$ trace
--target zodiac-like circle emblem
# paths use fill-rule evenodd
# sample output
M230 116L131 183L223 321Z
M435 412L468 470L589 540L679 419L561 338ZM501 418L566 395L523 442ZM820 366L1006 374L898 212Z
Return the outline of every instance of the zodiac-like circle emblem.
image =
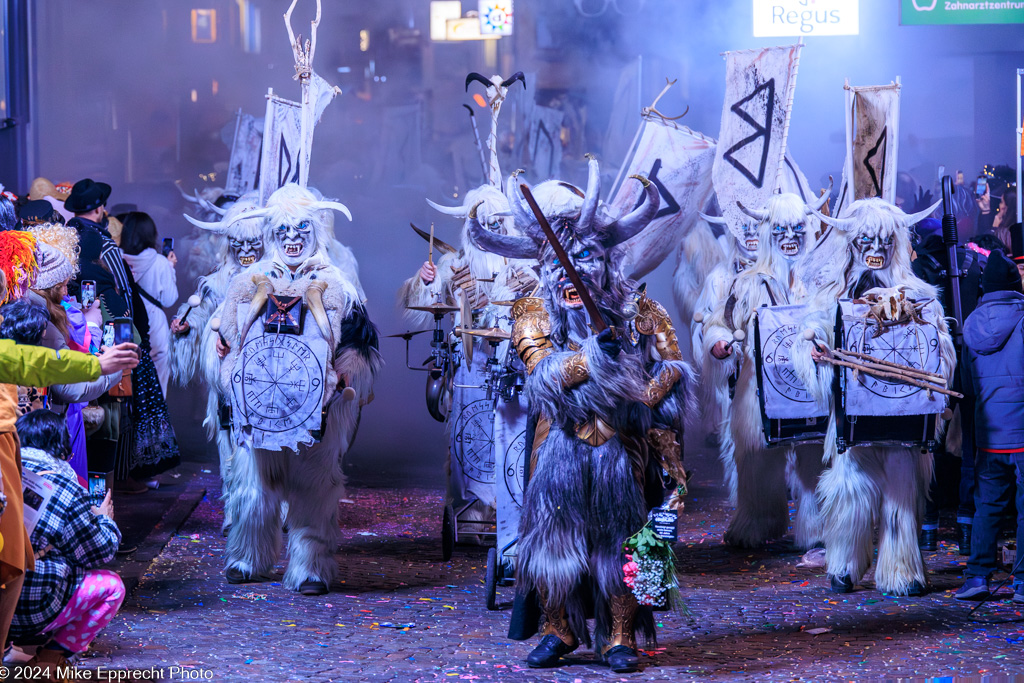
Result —
M455 422L452 441L454 454L467 478L481 483L492 484L495 480L495 467L493 447L493 401L486 399L479 399L466 404Z
M236 408L240 408L246 422L262 432L284 432L302 425L321 408L323 397L323 383L324 371L320 361L301 337L287 334L257 336L248 341L241 350L240 368L231 376L235 387Z
M775 329L762 343L761 355L763 362L763 376L778 393L792 401L800 403L810 403L814 401L806 387L792 369L791 351L798 334L798 326L794 324L786 324Z
M515 505L521 508L523 501L523 484L525 480L526 429L516 435L506 450L504 461L504 483Z
M909 324L889 328L878 337L874 338L875 325L873 321L853 321L844 330L844 349L863 353L880 359L931 372L937 372L939 368L938 341L937 329L930 325ZM858 382L873 394L886 399L903 399L925 390L915 386L859 372Z

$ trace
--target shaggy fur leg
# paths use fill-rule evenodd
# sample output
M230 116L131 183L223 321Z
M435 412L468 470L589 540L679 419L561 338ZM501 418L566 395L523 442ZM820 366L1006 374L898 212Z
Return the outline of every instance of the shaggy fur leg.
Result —
M589 562L586 531L587 522L590 517L586 492L590 478L589 458L590 448L579 444L561 430L552 429L544 443L525 495L519 530L519 552L517 574L518 589L525 592L536 589L554 606L565 606L572 632L585 644L591 643L586 625L586 613L579 599L579 586L588 569Z
M633 474L633 463L618 439L613 439L601 447L591 450L590 461L592 480L590 488L590 518L587 533L590 550L590 574L594 582L595 648L599 652L604 650L612 633L613 621L612 603L617 596L621 596L629 590L625 583L622 568L625 562L622 543L642 528L646 522L646 507L642 492ZM634 629L638 626L630 614L630 640L635 641ZM655 633L645 633L646 640L652 641Z
M933 456L902 448L891 448L884 452L885 476L880 485L882 492L882 505L878 559L875 575L875 582L878 589L884 592L904 596L913 582L918 581L922 586L926 582L923 558L918 542L921 519L921 505L930 477Z
M861 579L870 565L873 550L872 531L880 494L878 484L883 474L873 449L854 448L842 454L835 454L831 459L832 466L823 473L819 480L818 494L824 521L827 573L834 577L850 576L855 584Z
M785 479L785 455L777 449L742 453L738 447L736 452L737 484L737 508L724 537L726 543L733 546L748 548L760 546L766 541L780 537L786 533L788 522L787 489Z
M787 451L786 479L792 496L796 504L795 516L793 524L795 545L800 550L808 549L823 541L823 522L816 492L819 477L823 470L821 446L805 445Z
M236 447L233 446L229 431L218 429L216 437L216 443L218 451L220 474L222 481L222 493L221 498L225 501L224 516L222 523L222 531L226 531L232 523L231 507L229 502L233 479L233 466L234 454ZM246 447L240 445L239 449Z
M284 578L284 586L296 591L305 580L319 580L329 585L338 578L338 564L334 556L340 538L338 502L344 495L344 481L337 452L326 439L295 456L288 473L287 495L288 509L288 546L289 562Z
M229 516L235 521L229 532L226 551L226 568L237 568L247 575L254 576L271 572L280 554L281 540L280 508L281 492L287 458L295 455L285 452L261 451L257 452L245 448L239 449L234 460L234 486L228 502Z
M732 437L731 420L731 410L730 406L723 406L722 411L722 418L720 427L718 431L719 437L719 459L723 469L723 480L729 494L729 505L737 507L737 490L738 484L735 454L736 446Z

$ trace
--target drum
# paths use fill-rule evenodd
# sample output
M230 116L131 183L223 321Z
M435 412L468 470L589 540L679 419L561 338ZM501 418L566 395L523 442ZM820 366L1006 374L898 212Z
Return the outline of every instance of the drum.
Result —
M933 450L935 445L935 428L937 417L947 408L948 400L945 395L890 379L870 375L847 368L837 368L839 377L836 386L837 445L840 453L852 446L872 444L918 446ZM941 375L940 337L937 324L943 313L941 306L935 299L925 301L919 315L925 322L912 321L896 325L882 325L868 316L870 305L847 299L839 301L836 319L836 343L839 348L869 355L878 359Z
M828 413L817 405L813 397L794 370L790 352L803 330L802 321L809 312L805 305L785 305L781 306L765 306L757 310L754 323L754 347L758 396L765 439L769 445L824 440L828 425Z

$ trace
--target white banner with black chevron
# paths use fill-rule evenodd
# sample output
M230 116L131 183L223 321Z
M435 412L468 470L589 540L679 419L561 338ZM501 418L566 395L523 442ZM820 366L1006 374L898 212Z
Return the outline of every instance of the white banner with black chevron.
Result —
M238 111L237 115L225 187L225 194L240 196L255 189L258 176L261 154L263 123L253 116Z
M642 117L641 125L610 194L612 207L620 216L630 212L638 205L643 195L643 184L628 178L632 175L644 176L658 187L660 199L660 210L646 229L620 247L624 273L633 278L641 277L650 272L678 247L681 240L697 219L696 211L702 209L711 194L711 170L715 155L715 141L686 127L653 115Z
M725 217L732 225L742 225L746 218L736 205L737 200L752 209L764 208L769 197L779 185L783 171L789 122L801 45L792 45L726 53L726 89L720 133L712 172L714 187Z
M852 87L846 84L846 108L847 152L841 187L833 215L837 215L854 200L873 197L880 197L894 204L897 175L900 94L901 86L896 82L882 86Z

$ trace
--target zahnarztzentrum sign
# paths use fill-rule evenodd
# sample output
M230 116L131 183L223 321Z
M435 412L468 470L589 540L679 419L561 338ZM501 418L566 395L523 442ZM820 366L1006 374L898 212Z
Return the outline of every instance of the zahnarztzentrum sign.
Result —
M990 0L974 1L952 0L901 0L901 9L900 24L905 25L952 25L975 24L1015 24L1024 23L1024 0Z

